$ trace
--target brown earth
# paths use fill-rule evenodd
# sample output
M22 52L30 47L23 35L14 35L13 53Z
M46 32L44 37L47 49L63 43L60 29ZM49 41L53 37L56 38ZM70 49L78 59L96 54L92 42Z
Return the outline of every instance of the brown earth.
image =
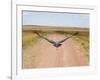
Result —
M41 40L35 45L34 46L23 49L23 69L28 68L26 69L31 68L44 68L59 67L65 67L80 66L85 66L89 65L88 57L84 54L86 53L81 44L79 43L77 43L71 38L64 42L62 46L58 48L55 48L52 44L41 38ZM61 40L65 38L65 36L60 34L54 33L53 34L49 34L48 37L50 39L57 41Z

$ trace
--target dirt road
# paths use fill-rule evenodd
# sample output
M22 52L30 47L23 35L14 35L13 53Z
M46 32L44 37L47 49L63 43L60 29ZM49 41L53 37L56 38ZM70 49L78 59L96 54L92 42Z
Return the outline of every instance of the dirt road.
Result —
M69 39L68 40L64 42L62 46L58 48L56 48L51 44L45 40L43 39L40 40L40 42L38 42L35 46L29 47L25 49L23 49L23 68L43 68L58 67L67 67L71 66L69 67L76 66L84 66L89 65L88 57L85 55L85 51L80 43L77 43L72 39L71 38ZM49 35L48 34L48 38L56 41L58 40L58 41L63 39L66 37L63 35L54 33Z

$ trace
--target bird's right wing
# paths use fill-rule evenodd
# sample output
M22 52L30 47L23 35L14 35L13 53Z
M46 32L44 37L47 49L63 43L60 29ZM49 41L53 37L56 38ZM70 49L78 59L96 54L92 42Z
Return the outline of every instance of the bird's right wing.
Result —
M75 32L75 33L68 37L60 41L58 41L59 44L62 43L68 39L78 34L78 32Z
M56 42L45 37L41 35L37 32L35 32L38 36L46 40L50 43L55 44Z

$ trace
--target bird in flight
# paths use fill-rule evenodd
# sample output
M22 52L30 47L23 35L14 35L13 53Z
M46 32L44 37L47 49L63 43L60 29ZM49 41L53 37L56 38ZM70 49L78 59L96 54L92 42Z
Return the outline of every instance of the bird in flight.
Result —
M35 32L38 36L46 40L50 43L54 45L53 46L57 48L61 46L63 42L64 42L70 38L78 34L78 32L76 32L70 36L61 40L56 42L56 41L51 40L46 37L42 36L40 33L36 32Z

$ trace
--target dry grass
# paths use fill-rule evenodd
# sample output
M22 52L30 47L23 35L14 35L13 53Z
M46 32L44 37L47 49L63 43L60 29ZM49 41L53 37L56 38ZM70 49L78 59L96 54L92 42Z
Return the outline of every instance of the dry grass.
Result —
M22 45L23 43L23 48L27 48L26 47L34 45L38 42L39 42L40 38L40 37L37 36L34 32L36 31L41 33L46 36L49 36L47 35L53 32L54 32L64 35L68 36L76 32L72 30L71 31L67 31L67 29L65 30L57 30L57 29L54 31L50 31L49 29L47 30L35 30L29 31L25 30L25 32L23 29L23 40ZM86 55L90 55L88 54L89 52L89 30L85 30L87 31L79 31L79 34L73 37L73 41L74 40L82 45L85 50L87 53Z
M37 35L32 33L33 32L25 32L23 31L22 44L23 48L27 48L26 47L35 45L38 41L39 39Z
M87 34L88 35L83 36L85 35L78 35L73 38L76 42L81 44L85 51L85 55L89 57L89 35Z

